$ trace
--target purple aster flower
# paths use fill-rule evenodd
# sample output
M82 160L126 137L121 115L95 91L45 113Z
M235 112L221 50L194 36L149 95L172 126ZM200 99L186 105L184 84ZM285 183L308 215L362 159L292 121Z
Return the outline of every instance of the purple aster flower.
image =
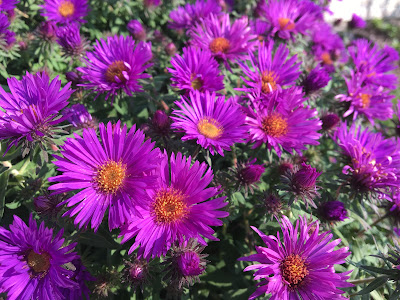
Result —
M260 7L260 11L261 17L269 22L271 27L270 35L273 36L277 35L283 39L293 39L295 34L307 34L317 20L321 19L322 13L321 8L310 1L306 0L270 0L266 2L262 1Z
M125 261L124 277L123 280L128 283L134 288L140 287L143 291L143 287L148 281L150 279L149 264L146 259L138 259L136 255L132 255L129 261Z
M181 244L177 243L171 248L168 259L164 262L167 266L165 269L166 274L163 279L167 281L170 289L174 289L178 293L182 291L183 287L187 287L191 286L196 282L200 282L199 276L205 272L207 261L205 258L209 255L201 253L204 250L205 246L198 244L196 240L190 239L189 241L185 241Z
M303 104L305 100L300 88L295 87L285 90L271 93L270 99L264 99L258 103L255 102L246 109L247 115L246 121L250 128L250 141L255 143L254 148L258 147L266 142L268 149L274 148L279 157L282 152L282 148L290 153L294 150L299 153L306 149L305 145L319 145L318 139L322 135L318 132L321 128L321 121L315 117L317 116L317 111Z
M87 21L82 19L88 14L88 7L87 0L45 0L42 6L42 11L41 15L48 18L48 20L63 24L69 23L74 21L83 23Z
M166 253L176 241L180 243L191 238L197 239L201 245L208 245L202 237L212 240L219 240L213 236L214 232L210 226L220 226L224 223L218 219L229 216L228 212L218 210L227 205L226 197L217 197L220 192L217 187L208 187L213 178L212 170L204 163L195 162L193 166L191 157L187 158L179 152L176 156L172 153L170 160L165 152L157 178L157 188L147 191L152 200L146 208L138 208L142 217L132 215L129 221L121 229L122 241L123 243L135 237L135 242L131 247L128 253L132 253L139 246L138 255L147 259L157 257ZM213 196L218 198L210 200Z
M80 25L77 23L73 23L62 27L58 28L56 32L57 39L57 43L61 46L63 51L65 55L70 56L81 56L85 52L88 47L87 41L81 37L80 32Z
M319 187L316 185L317 179L323 172L317 172L316 168L314 168L310 165L303 162L301 165L301 168L296 168L285 173L282 177L282 181L285 185L285 189L293 195L290 199L289 204L290 205L300 197L305 202L307 208L310 203L315 209L316 206L313 199L320 196L318 191Z
M15 44L16 40L16 33L12 31L8 30L6 30L4 36L3 36L5 43L6 50L7 49L9 49Z
M375 119L384 120L391 119L393 114L392 103L393 95L389 95L382 86L377 87L377 86L366 83L367 76L364 74L358 74L351 71L351 78L345 78L348 92L347 95L343 94L337 95L335 98L342 102L349 102L349 109L342 115L346 117L353 114L353 120L355 120L359 114L364 116L373 124Z
M129 36L125 38L122 36L107 37L107 41L100 39L94 47L94 52L87 52L87 58L83 60L86 62L86 67L80 67L76 69L83 73L82 78L89 83L82 84L82 86L90 88L100 93L106 93L106 101L109 96L115 97L119 91L123 91L131 97L133 92L141 91L142 87L137 80L152 77L148 74L142 73L153 64L149 62L152 57L151 47L151 43L140 42L135 45L135 41Z
M280 90L285 86L293 85L301 73L299 68L301 63L296 63L297 55L293 56L288 59L289 51L286 45L282 44L279 45L274 54L272 54L274 45L273 41L267 42L259 43L258 52L258 56L255 56L253 52L249 52L250 61L252 68L249 67L247 63L239 62L241 68L248 79L241 77L248 87L237 89L249 93L253 92L267 94L276 90Z
M87 110L85 106L81 104L75 104L70 107L65 109L64 108L63 114L71 124L75 127L80 129L83 128L92 128L96 129L98 126L96 121Z
M262 206L265 210L267 214L271 215L271 219L274 217L278 217L281 213L281 211L283 207L282 201L276 194L272 193L264 193L264 196L262 200Z
M39 215L43 215L55 218L61 210L63 208L58 205L64 200L64 195L51 195L47 193L44 194L34 198L33 201L34 206L35 210Z
M2 37L5 33L9 27L10 25L9 21L6 15L0 13L0 38L2 38Z
M322 126L322 130L324 131L328 131L328 132L334 129L338 126L340 122L340 117L336 114L327 112L321 116Z
M75 85L80 83L81 82L81 78L80 74L77 74L79 73L72 71L68 71L70 72L66 72L65 75L66 79L71 82L71 83Z
M76 242L64 247L62 246L64 242L63 229L55 236L53 236L53 229L46 228L43 221L38 228L36 222L30 214L28 227L18 216L14 215L14 220L8 230L0 226L0 256L2 259L0 266L0 291L7 293L9 300L24 299L62 299L62 291L67 288L72 290L79 289L79 285L71 279L73 272L65 268L65 264L67 264L78 258L77 254L73 252Z
M154 114L150 120L149 125L149 135L153 137L159 136L162 137L166 137L169 135L171 127L171 120L167 114L163 111L159 110L157 110Z
M317 60L321 62L322 64L328 72L333 72L335 69L334 65L336 61L337 62L345 63L348 59L345 47L342 39L339 35L335 33L331 25L324 22L320 22L315 25L312 35L312 43L313 41L312 51Z
M7 139L8 143L7 151L13 146L17 146L22 144L25 148L30 148L34 146L36 142L42 143L52 137L55 130L54 126L58 124L64 120L59 113L64 107L68 105L68 100L73 91L69 89L70 83L61 89L61 81L56 77L49 83L49 78L45 73L33 75L27 73L20 81L15 78L7 79L9 88L12 93L7 93L0 86L0 107L6 111L0 117L0 140Z
M321 204L318 208L318 212L321 217L325 220L329 222L333 222L342 221L348 218L348 214L346 209L344 203L339 201L329 201Z
M283 235L283 239L278 236L266 235L256 228L251 228L261 237L266 247L256 246L257 253L246 257L238 258L243 261L255 261L260 263L246 267L243 271L257 270L254 275L255 280L261 279L256 290L248 299L253 299L266 294L271 294L271 300L286 299L317 299L325 300L340 299L347 299L340 295L345 292L337 288L349 287L354 286L346 281L350 272L336 273L333 265L345 263L345 258L351 254L346 247L333 250L342 241L339 239L331 241L334 235L329 232L320 233L318 221L308 224L305 216L296 221L295 228L287 217L283 216L280 222ZM310 229L314 229L311 234Z
M45 21L40 24L38 30L38 34L39 38L46 41L51 42L55 41L56 39L57 26L55 22L51 21Z
M189 29L202 19L212 14L219 14L221 10L220 6L216 0L207 0L209 1L202 0L198 0L193 4L189 4L189 3L182 7L179 7L175 10L171 11L169 16L170 18L169 27L176 30L181 29Z
M343 173L349 175L349 185L356 191L362 193L372 192L377 194L379 198L385 198L390 200L391 187L396 188L400 188L400 158L399 145L395 139L384 139L381 133L376 133L369 131L369 129L362 130L362 127L357 127L353 124L348 130L346 122L342 124L335 134L339 144L350 163L343 168Z
M250 24L252 32L257 38L260 41L264 41L269 35L271 29L271 25L267 22L263 20L259 19L257 19L253 21L250 21Z
M244 163L239 163L237 167L231 170L235 173L234 174L236 180L237 188L239 189L243 186L247 194L248 188L253 194L253 187L256 187L260 180L265 170L264 165L259 165L255 164L256 160L255 158Z
M0 12L7 11L9 11L14 10L15 6L20 2L16 0L3 0L1 1L0 2Z
M61 292L65 298L71 300L76 300L89 299L90 290L89 290L85 282L91 281L95 281L95 278L90 275L86 268L82 263L81 259L75 259L71 262L74 268L73 273L69 278L75 282L79 285L79 289L65 289Z
M398 235L396 236L400 236L400 228L393 228L393 231ZM400 266L397 266L398 270Z
M177 50L176 45L172 42L168 43L164 48L164 49L167 55L172 56L176 54Z
M303 90L307 96L308 95L311 94L319 90L327 85L331 79L328 72L322 67L321 66L317 66L317 67L310 71L310 72L307 76L302 82Z
M225 96L218 96L214 93L207 92L203 94L197 91L190 93L188 99L182 96L181 102L174 102L180 109L173 112L175 116L170 118L173 120L172 128L185 133L181 140L197 140L197 144L210 151L213 156L215 151L223 157L223 150L230 151L230 147L236 143L242 142L247 135L247 126L245 126L245 115L242 111L241 106L236 103L233 98L225 99Z
M365 28L366 26L366 21L364 19L357 15L353 13L352 18L348 25L349 25L350 28Z
M139 20L130 20L127 26L128 31L133 35L135 39L140 40L146 40L147 35L145 29Z
M248 51L254 50L254 40L256 36L252 34L247 17L245 16L235 20L233 24L231 25L229 14L224 13L218 16L214 15L211 15L200 23L193 27L189 32L193 45L203 49L207 49L211 51L215 58L223 60L227 65L227 61L234 61L237 59L246 59Z
M134 125L128 133L126 125L121 128L119 120L114 126L110 122L106 125L99 123L100 141L95 130L91 128L83 130L83 138L75 133L73 139L69 138L61 148L62 157L55 156L58 160L53 162L63 174L47 179L56 183L48 188L56 194L72 191L79 191L73 196L65 200L62 204L72 207L64 216L76 216L75 224L85 228L91 221L91 227L97 231L101 223L106 210L109 209L108 220L110 230L119 226L127 220L133 214L137 214L137 207L146 207L148 198L145 189L153 187L155 183L155 176L145 175L157 167L159 159L158 148L153 150L154 143L149 140L144 141L145 137Z
M219 64L213 57L212 53L208 50L203 50L193 47L189 47L187 48L183 48L183 55L176 54L171 60L171 64L174 68L167 68L172 75L172 86L181 90L184 90L188 92L198 90L201 92L208 91L218 91L224 88L223 80L224 76L220 75Z
M349 53L355 65L357 72L366 74L365 82L392 89L396 88L397 82L397 76L393 74L389 74L387 73L397 68L397 62L399 57L395 50L386 45L383 49L379 49L377 45L374 45L366 39L358 39L353 42L353 45L348 48Z

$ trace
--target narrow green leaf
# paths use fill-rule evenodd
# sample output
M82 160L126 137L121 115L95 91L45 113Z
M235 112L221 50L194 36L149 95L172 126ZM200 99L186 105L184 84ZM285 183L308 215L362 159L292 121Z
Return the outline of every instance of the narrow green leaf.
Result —
M380 276L382 277L378 277L374 280L366 287L356 294L360 295L366 294L370 293L378 288L384 284L389 280L389 278L385 276Z
M5 196L7 188L9 176L9 171L6 171L0 175L0 221L2 218L4 213L5 203Z

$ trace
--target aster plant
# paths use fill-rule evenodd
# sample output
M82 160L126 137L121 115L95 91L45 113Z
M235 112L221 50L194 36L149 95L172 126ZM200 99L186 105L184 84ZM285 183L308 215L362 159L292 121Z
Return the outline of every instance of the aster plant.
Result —
M210 91L218 91L224 88L223 80L224 76L220 74L219 65L209 50L203 50L193 47L189 47L187 48L183 48L183 55L176 54L171 60L171 64L173 68L168 68L168 70L172 75L172 86L178 89L188 92L197 90L201 92Z
M55 23L66 24L72 22L79 22L81 23L86 22L84 19L88 13L88 7L87 0L45 0L42 6L42 16L47 17L49 20L57 22Z
M238 104L231 98L226 100L224 96L216 96L216 94L207 92L203 95L197 91L189 94L189 99L182 98L182 102L175 102L180 109L174 111L172 128L180 132L185 133L181 140L189 140L196 139L198 144L204 148L209 150L212 155L216 152L223 156L223 151L229 151L231 146L235 143L243 142L246 136L247 130L245 123L245 115Z
M282 90L283 87L293 85L301 73L299 69L300 63L296 63L297 57L295 56L288 58L289 50L284 44L279 45L274 54L272 53L274 48L274 41L267 42L258 44L258 57L251 52L249 52L250 61L252 68L250 68L248 63L241 62L240 65L244 73L248 78L241 77L247 86L241 89L240 90L250 93L259 93L268 94L277 90Z
M120 36L111 36L106 41L102 39L95 44L93 52L87 52L87 58L84 58L86 65L85 67L79 67L78 70L83 74L82 79L86 82L80 85L97 92L106 94L106 100L110 97L113 99L119 92L123 92L131 97L134 92L142 91L142 87L139 83L138 79L149 78L150 74L142 73L153 64L149 62L152 57L151 44L143 42L136 43L130 36L126 37Z
M128 132L127 125L121 126L120 122L113 125L109 122L108 124L100 123L99 128L101 140L97 136L96 132L93 128L84 129L81 137L74 133L74 138L68 139L61 149L62 157L57 155L54 163L62 174L48 179L55 183L48 188L57 194L72 191L76 191L75 195L62 202L72 209L63 215L72 217L76 215L75 224L86 228L90 223L92 228L97 230L102 222L105 212L109 209L108 222L110 230L121 225L131 217L131 213L142 215L138 211L139 207L146 208L150 199L145 192L144 188L151 188L155 183L155 176L144 174L150 172L156 168L158 163L158 150L153 149L154 144L150 140L144 141L144 134L133 126Z
M253 299L266 294L270 294L272 299L297 299L301 298L322 299L347 299L342 296L343 292L340 288L352 286L347 281L349 272L335 273L334 265L343 264L350 253L347 247L343 247L337 250L333 250L342 241L339 239L331 241L334 236L329 232L319 233L319 223L315 221L315 228L310 233L310 229L314 223L308 225L306 217L299 217L294 227L285 215L280 222L283 238L272 236L268 236L255 227L251 227L262 239L266 247L256 246L257 253L238 260L253 261L260 263L246 267L244 271L258 270L254 273L254 280L262 280L255 291L248 299Z
M222 61L227 65L228 60L229 61L233 62L238 59L246 59L248 51L254 49L254 39L257 37L251 33L251 29L249 25L248 18L244 16L236 20L231 24L230 18L229 14L222 14L219 16L211 15L200 22L189 31L189 35L192 40L192 44L202 49L210 50L215 58Z
M75 243L63 247L62 229L55 237L53 234L53 230L46 227L42 221L39 227L31 215L27 226L19 217L14 216L14 220L8 231L5 227L0 227L0 243L1 247L0 254L2 258L2 262L0 266L0 291L7 293L9 299L61 299L63 294L63 289L76 290L81 294L80 285L72 279L73 272L65 268L65 264L70 263L79 258L74 251Z
M143 209L138 207L141 218L132 214L126 224L120 229L123 243L135 238L135 243L130 247L129 254L138 248L138 256L148 259L166 254L176 241L182 243L187 239L192 238L197 239L200 245L207 246L205 238L216 241L219 239L213 236L214 230L209 226L220 226L224 223L218 219L227 217L230 213L220 210L228 204L225 196L217 196L221 193L216 187L208 187L213 178L212 170L203 163L197 162L191 166L191 158L184 157L180 152L176 155L172 154L170 158L164 153L158 174L156 188L146 190L151 200L149 205Z
M22 145L24 149L24 154L28 153L32 148L38 144L43 148L59 130L55 127L64 120L58 112L68 105L68 100L73 91L70 88L70 82L61 89L61 82L57 77L52 80L44 73L34 75L27 73L20 81L15 78L8 78L8 85L11 93L7 93L4 89L0 87L0 106L5 112L0 114L0 140L7 140L7 150L13 146L17 147Z

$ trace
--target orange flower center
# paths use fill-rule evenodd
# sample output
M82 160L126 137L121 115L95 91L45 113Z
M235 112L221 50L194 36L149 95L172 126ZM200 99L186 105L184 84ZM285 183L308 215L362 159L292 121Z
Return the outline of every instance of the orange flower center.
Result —
M212 118L206 117L198 121L197 128L199 132L199 133L206 137L211 139L215 139L219 138L222 134L223 132L223 128L221 124L216 120Z
M48 271L50 267L50 259L51 259L50 255L46 252L44 252L41 254L36 253L34 250L30 250L26 258L28 266L36 273L43 273Z
M97 184L98 188L104 193L109 194L114 194L122 187L127 176L126 171L126 165L121 162L117 162L110 160L104 164L100 167L94 180Z
M191 77L191 85L194 90L200 90L203 86L204 83L202 79L198 77L197 78L195 74L192 74Z
M295 24L290 19L286 18L279 18L278 21L279 25L281 30L293 30L295 28Z
M211 42L209 46L210 50L214 53L218 53L220 52L225 53L229 50L230 46L230 41L223 37L217 37Z
M273 91L276 90L277 86L276 82L277 78L277 77L273 71L264 71L262 75L262 90L264 93L268 93Z
M371 99L370 101L371 95L367 94L361 94L360 97L362 104L362 108L368 108L370 105Z
M128 80L124 77L123 73L124 71L128 71L128 69L125 65L123 61L119 60L120 61L115 61L111 64L108 67L105 73L105 77L107 81L115 83L117 83L116 77L118 78L120 82L124 83Z
M299 255L291 254L284 259L280 264L280 268L283 278L289 283L290 287L297 287L304 279L309 273L304 259L302 259Z
M270 116L266 117L262 122L262 128L264 132L268 135L272 137L280 137L288 133L288 125L287 121L283 118L281 114L277 113L275 113Z
M171 188L169 189L161 190L156 193L152 207L153 215L156 223L161 224L168 224L176 222L181 220L187 216L189 210L186 201L186 197L181 191Z
M72 16L75 10L74 4L70 1L62 1L60 5L58 10L61 15L61 16L66 17Z
M328 52L325 52L321 54L321 58L324 64L328 65L332 65L333 63L331 56Z

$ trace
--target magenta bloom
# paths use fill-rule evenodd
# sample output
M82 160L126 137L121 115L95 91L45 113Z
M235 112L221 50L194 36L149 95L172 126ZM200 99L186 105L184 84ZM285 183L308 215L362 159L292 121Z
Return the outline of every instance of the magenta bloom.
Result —
M322 13L321 8L310 1L306 0L270 0L266 2L264 0L260 6L260 10L261 18L267 20L271 27L270 36L278 35L281 39L293 39L295 34L307 34L317 20L321 19Z
M255 143L254 148L258 147L266 142L268 149L274 148L279 157L284 149L290 153L294 150L299 153L306 149L305 145L319 145L318 140L321 134L317 132L321 129L321 121L316 118L317 114L316 110L303 105L304 100L301 89L294 87L283 91L271 93L270 99L264 99L258 103L255 102L246 109L247 115L246 121L250 128L250 141Z
M76 300L89 299L90 291L86 284L89 281L94 281L96 278L92 277L85 267L80 259L76 259L72 261L72 263L75 269L70 279L71 279L79 285L79 289L63 289L62 293L66 299L71 300Z
M354 286L346 281L350 276L346 276L351 272L336 273L333 265L345 263L345 258L350 255L347 246L334 251L335 246L340 245L341 239L332 240L333 236L330 232L319 233L319 225L317 221L307 225L307 218L301 216L294 227L287 217L283 216L280 223L283 235L283 239L278 236L268 236L256 228L251 228L261 237L266 247L256 246L257 253L246 257L238 258L243 261L254 261L260 263L246 267L243 271L257 270L254 274L254 280L261 280L256 291L248 299L253 299L267 294L271 295L271 300L292 299L309 299L332 300L347 299L340 295L345 292L337 288Z
M42 11L41 15L49 20L64 24L76 21L82 23L87 22L83 19L88 13L88 7L87 0L45 0L42 6Z
M14 215L14 221L8 230L0 226L0 257L2 258L0 266L0 291L7 293L7 299L14 300L43 299L43 300L62 299L62 291L65 289L76 290L80 289L79 285L71 279L73 271L66 269L65 264L71 263L75 259L79 258L75 252L73 252L76 242L64 247L63 229L55 236L53 236L53 229L46 228L43 221L38 228L36 222L30 214L28 227L18 216Z
M348 58L344 44L342 39L339 35L335 33L331 25L324 22L320 22L314 26L314 29L312 35L313 46L312 47L312 51L317 60L321 62L327 71L332 72L335 70L335 62L345 63Z
M319 90L327 85L331 79L328 72L322 67L318 66L313 69L310 72L307 76L302 82L303 90L307 96Z
M0 4L0 12L10 11L14 10L15 6L20 2L16 0L2 0Z
M344 203L343 203L339 201L328 201L321 204L318 208L318 212L321 217L325 220L329 222L333 222L342 221L348 218L347 215L348 213L345 207Z
M226 64L227 61L234 61L237 59L246 59L248 51L254 50L254 40L256 36L252 34L247 17L245 16L238 19L237 18L231 26L229 14L224 13L219 16L211 15L200 23L193 27L189 32L193 45L203 49L211 50L215 58L223 60Z
M246 194L248 189L253 193L253 188L256 187L265 171L265 168L263 164L259 165L260 164L255 164L256 160L255 158L245 162L239 163L236 169L232 169L236 180L236 184L237 188L244 187Z
M137 80L152 77L148 74L142 73L153 64L149 62L152 57L151 47L151 43L140 42L135 45L135 41L129 36L125 38L122 36L107 37L107 41L100 39L94 47L94 52L87 52L87 58L83 60L86 62L86 67L80 67L76 69L84 74L82 77L87 83L81 85L94 90L97 92L106 94L106 101L109 96L115 97L119 91L123 91L131 97L133 92L141 91L142 87Z
M197 144L210 151L213 156L215 151L223 156L223 150L230 151L230 147L236 143L243 142L247 135L248 128L244 125L246 117L241 108L232 98L226 100L224 96L216 96L216 94L207 92L203 95L197 91L189 93L189 99L182 97L181 102L174 102L180 109L173 112L175 116L170 118L173 120L172 128L185 133L181 140L197 140Z
M72 125L77 128L95 128L97 127L96 120L94 120L90 113L89 113L84 105L77 103L79 104L75 104L68 108L64 109L63 114Z
M362 130L361 126L357 127L353 124L348 130L346 122L342 124L336 133L338 144L348 158L350 163L343 168L343 173L349 175L349 185L356 191L362 194L369 192L375 193L381 198L391 199L391 187L400 188L400 158L399 145L395 139L384 139L381 133L375 133L368 130L369 129Z
M216 0L207 0L209 1L202 0L198 0L193 4L187 3L184 7L179 7L175 10L171 11L169 16L170 18L169 27L172 29L189 29L202 19L207 17L212 14L219 14L221 10L220 6Z
M218 91L224 88L223 80L224 76L220 74L219 65L209 50L203 50L193 47L186 48L183 48L183 55L176 54L171 60L171 65L174 67L167 70L172 74L172 86L181 90L185 90L187 92L197 90L201 92L210 91Z
M57 42L61 47L65 55L72 56L81 56L87 47L87 43L85 39L81 37L80 32L80 27L78 23L73 23L62 27L58 27L56 34L57 38Z
M242 77L245 83L249 87L245 87L240 90L250 93L255 92L262 92L263 94L267 94L276 90L280 90L285 86L293 85L301 73L299 68L301 63L296 63L297 57L296 55L288 59L289 49L284 44L280 44L274 54L272 54L274 45L273 41L267 42L259 43L258 52L258 57L255 56L253 52L249 52L250 61L253 68L250 68L247 63L239 62L239 63L244 73L249 79Z
M197 239L200 244L207 245L203 237L213 240L219 240L213 236L214 231L209 226L220 226L224 223L217 219L229 216L228 212L218 210L227 205L226 197L219 197L212 200L208 200L220 194L217 187L208 187L213 178L212 170L207 168L207 164L196 161L192 166L191 157L187 158L180 153L175 156L172 152L169 163L168 156L164 153L157 179L157 187L147 191L151 199L150 205L143 209L139 208L142 218L132 215L128 223L121 228L122 242L125 242L135 237L135 242L130 249L129 254L139 247L138 254L148 259L164 255L176 241L180 243L191 238Z
M353 13L351 21L349 23L350 28L365 28L366 26L366 21L364 19L357 15Z
M134 125L128 133L126 125L121 128L120 121L113 126L110 121L105 127L104 123L99 123L100 141L95 130L90 128L83 130L83 138L75 133L73 139L69 138L61 148L62 157L55 156L58 160L53 162L63 174L49 178L49 182L57 182L48 188L58 194L71 191L78 191L75 195L67 199L63 203L72 208L63 216L76 216L75 224L85 228L91 221L91 227L96 230L99 228L106 210L109 209L108 220L110 230L119 226L127 220L132 214L136 214L138 207L146 207L148 198L145 189L154 187L156 177L147 174L156 168L159 160L159 149L153 150L154 144L150 140L144 141L145 137L141 130L137 131Z
M128 31L133 35L135 39L140 40L145 40L147 36L145 28L143 26L139 20L134 20L136 19L129 21L128 25L127 26Z
M335 97L342 102L349 102L350 106L348 110L342 115L346 117L353 114L353 120L355 120L359 114L364 116L373 124L375 119L384 120L391 119L393 114L392 103L393 95L389 95L382 86L377 87L377 86L370 84L366 84L367 77L363 74L356 74L352 72L350 78L345 78L348 91L347 95L341 94Z
M13 146L21 145L30 146L36 142L42 142L53 135L54 126L63 121L59 113L64 107L68 105L68 100L73 91L69 89L70 83L61 89L61 81L56 77L49 83L49 78L45 73L33 75L28 73L19 80L10 77L7 81L11 93L6 92L0 86L0 107L6 111L0 115L0 140L8 139L8 146L7 150Z
M387 73L397 68L397 62L399 59L398 53L392 48L386 45L383 49L379 49L377 45L374 45L366 39L358 39L353 42L353 45L348 48L349 53L355 65L357 72L366 74L366 83L370 83L392 89L396 88L397 82L397 76L393 74L389 74Z

